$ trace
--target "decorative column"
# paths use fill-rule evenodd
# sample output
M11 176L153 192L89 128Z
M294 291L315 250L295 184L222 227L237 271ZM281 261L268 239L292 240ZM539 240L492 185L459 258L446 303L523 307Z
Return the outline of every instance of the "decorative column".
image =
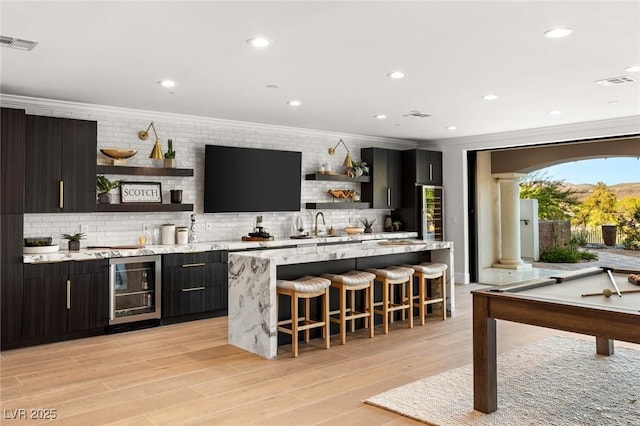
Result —
M498 173L491 176L497 179L499 184L500 214L500 259L492 267L518 270L531 269L532 265L521 260L520 216L519 193L519 180L527 175L523 173Z

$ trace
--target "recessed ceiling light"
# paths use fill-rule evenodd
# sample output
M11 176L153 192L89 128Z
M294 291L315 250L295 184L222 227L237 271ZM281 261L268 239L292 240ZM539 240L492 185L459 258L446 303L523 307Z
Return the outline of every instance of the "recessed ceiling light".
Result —
M395 71L388 74L387 73L388 77L389 77L393 79L401 79L405 77L406 75L407 74L401 71Z
M455 126L448 126L447 129L448 130L452 131L457 129L457 127Z
M640 65L634 65L625 69L626 72L640 72Z
M377 114L373 116L377 119L383 120L381 119L385 119L388 117L384 114Z
M171 88L175 86L176 84L174 81L170 80L162 80L164 81L160 81L159 84L166 88Z
M272 89L276 89L280 87L276 84L269 84L267 85L266 86L266 87Z
M299 106L301 105L301 101L297 100L292 100L288 102L288 105L293 106Z
M488 94L484 96L483 95L483 99L489 101L495 100L499 98L500 97L494 94Z
M573 30L569 28L556 28L546 31L544 34L545 37L550 38L562 38L568 36L573 33Z
M246 40L248 41L246 42L252 46L260 48L265 47L266 47L272 44L272 41L264 37L257 37Z
M548 112L549 115L558 115L562 114L562 111L557 110L553 110Z

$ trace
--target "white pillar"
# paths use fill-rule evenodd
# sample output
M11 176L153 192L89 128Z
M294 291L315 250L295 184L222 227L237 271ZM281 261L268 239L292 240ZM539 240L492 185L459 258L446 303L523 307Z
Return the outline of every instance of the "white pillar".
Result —
M527 175L520 173L498 173L491 176L497 179L499 184L500 212L500 258L493 267L519 270L532 268L531 264L523 262L521 258L520 225L519 180Z

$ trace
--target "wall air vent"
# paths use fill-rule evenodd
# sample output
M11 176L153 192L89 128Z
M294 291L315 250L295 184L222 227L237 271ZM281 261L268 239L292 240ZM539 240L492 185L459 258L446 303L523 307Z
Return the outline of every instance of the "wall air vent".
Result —
M39 43L31 41L12 37L4 36L0 36L0 45L4 47L8 47L20 50L30 51Z
M403 116L415 119L420 119L428 117L431 115L422 113L420 111L414 110L412 112L411 110L408 114L404 114Z
M594 82L603 86L612 86L621 84L634 82L635 80L629 77L625 76L621 76L619 77L615 77L601 80Z

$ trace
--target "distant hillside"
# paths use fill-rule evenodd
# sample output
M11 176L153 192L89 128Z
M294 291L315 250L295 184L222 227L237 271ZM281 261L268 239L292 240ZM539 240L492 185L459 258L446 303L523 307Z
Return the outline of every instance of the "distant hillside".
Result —
M612 185L608 185L608 187L616 196L618 200L628 196L640 197L640 183L621 183L623 184ZM595 185L591 184L579 184L565 183L564 187L574 190L579 201L582 202L593 192Z

